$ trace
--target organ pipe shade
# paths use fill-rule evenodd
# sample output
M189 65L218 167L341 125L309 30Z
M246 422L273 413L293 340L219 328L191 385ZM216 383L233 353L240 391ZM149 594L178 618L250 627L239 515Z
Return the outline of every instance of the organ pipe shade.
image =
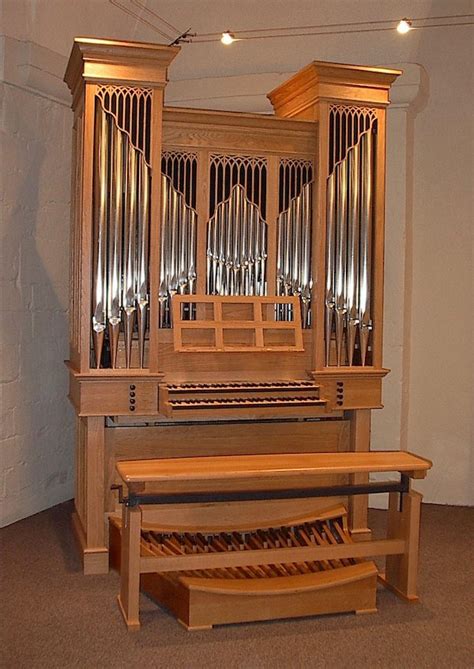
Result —
M375 136L378 130L374 110L340 105L332 108L330 114L329 162L331 170L327 181L326 194L326 276L325 299L325 345L326 365L347 366L365 366L370 364L371 354L372 308L371 304L373 215L374 191Z
M299 296L301 300L302 325L306 328L310 327L311 321L312 271L311 265L313 168L310 161L284 159L280 161L279 178L279 215L277 221L277 244L276 291L277 295L292 296ZM278 316L279 320L291 319L291 313L286 314L285 309L280 309Z
M242 156L231 156L215 154L211 156L210 171L210 185L209 212L210 216L207 226L207 275L206 288L208 294L219 295L253 295L262 296L267 294L266 268L267 258L267 224L265 220L267 167L265 158Z
M195 294L196 272L196 252L197 230L196 193L197 158L195 154L182 152L164 152L162 158L162 197L161 230L159 298L160 312L160 327L164 328L171 327L171 301L174 294ZM188 310L188 318L194 318L190 306Z
M151 107L151 92L147 89L134 89L122 87L105 86L99 88L96 96L94 158L93 255L92 300L92 334L95 366L119 367L119 349L123 347L126 367L132 367L132 352L135 346L137 353L136 366L143 367L145 363L145 348L149 294L149 256L150 194L151 179L149 161L149 134Z

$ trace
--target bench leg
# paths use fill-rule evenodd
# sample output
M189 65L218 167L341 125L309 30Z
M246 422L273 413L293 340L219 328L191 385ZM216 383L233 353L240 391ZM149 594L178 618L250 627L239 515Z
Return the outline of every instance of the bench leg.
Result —
M141 510L138 506L130 508L123 504L122 523L121 562L120 577L121 583L118 601L120 610L129 630L138 629L140 625L139 618L140 565L140 548Z
M405 600L418 601L417 588L417 580L418 564L420 517L422 495L413 491L403 494L403 508L399 510L400 493L390 493L389 502L388 530L387 534L388 538L404 539L405 543L405 552L400 555L386 556L386 574L380 579L387 587Z
M353 410L350 416L350 452L370 452L371 417L371 410ZM349 498L349 524L352 538L356 541L371 539L371 531L368 526L368 495L354 495ZM367 484L369 481L369 474L352 474L349 478L351 484Z

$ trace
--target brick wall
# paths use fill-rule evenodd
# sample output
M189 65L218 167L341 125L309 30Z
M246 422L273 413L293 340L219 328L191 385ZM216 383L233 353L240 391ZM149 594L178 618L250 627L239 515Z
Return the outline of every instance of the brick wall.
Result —
M73 496L73 413L67 399L67 376L63 361L68 356L67 345L68 260L71 122L71 113L67 105L4 82L2 120L2 219L0 272L1 318L0 327L1 355L0 476L0 521L3 526L69 498Z

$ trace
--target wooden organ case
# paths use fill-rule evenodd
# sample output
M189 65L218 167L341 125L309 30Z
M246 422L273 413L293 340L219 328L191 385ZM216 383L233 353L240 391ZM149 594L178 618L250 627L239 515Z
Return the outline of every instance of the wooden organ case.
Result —
M65 78L73 95L74 126L73 141L70 320L70 397L77 414L75 529L81 548L85 573L105 573L109 567L109 519L112 557L115 561L121 530L117 485L125 475L120 466L157 462L198 467L216 462L259 462L263 468L277 456L370 455L370 410L381 407L382 359L385 143L385 119L389 90L399 71L315 61L268 95L275 115L259 115L167 107L162 103L168 68L180 49L151 44L80 38L75 40ZM319 486L341 486L339 496L171 503L160 506L160 518L141 527L141 553L176 556L263 549L261 561L227 568L215 567L146 574L141 584L191 628L222 622L374 608L376 568L356 551L350 558L266 563L265 548L343 545L371 539L367 521L367 494L348 495L351 486L367 486L370 468L322 469ZM213 609L212 594L228 603L209 621L190 609ZM257 606L245 597L251 592L258 600Z

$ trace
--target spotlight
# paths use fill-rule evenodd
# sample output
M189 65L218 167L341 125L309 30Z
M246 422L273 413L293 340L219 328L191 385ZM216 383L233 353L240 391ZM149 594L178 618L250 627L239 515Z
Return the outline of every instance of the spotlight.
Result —
M235 40L234 36L231 32L227 31L226 31L222 33L221 41L223 45L228 45L232 44Z
M405 34L409 32L412 28L412 21L406 18L405 18L401 20L400 21L397 26L397 31L401 34Z

